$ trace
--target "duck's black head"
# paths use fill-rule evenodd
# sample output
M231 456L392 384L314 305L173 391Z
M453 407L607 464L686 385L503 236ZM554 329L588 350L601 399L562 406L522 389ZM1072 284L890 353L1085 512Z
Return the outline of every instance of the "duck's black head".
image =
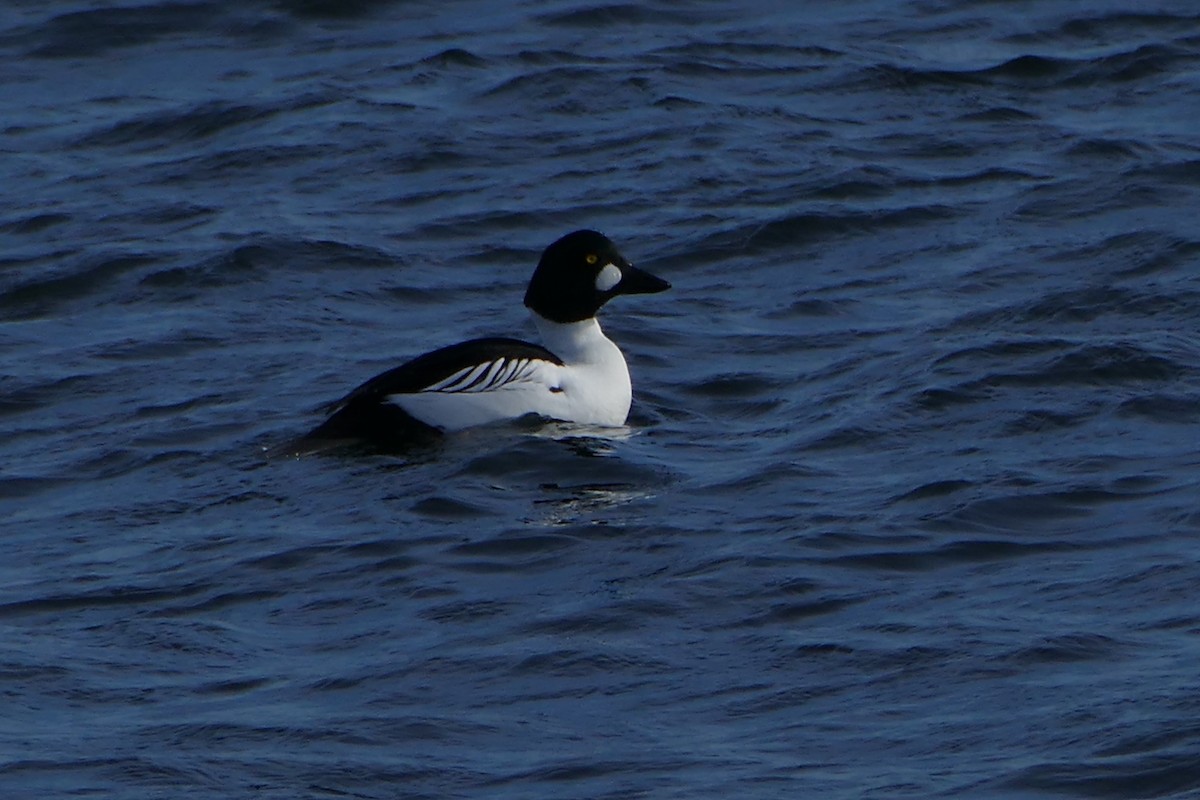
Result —
M607 237L593 230L579 230L564 236L547 247L530 281L524 300L525 305L543 318L560 323L578 322L594 317L600 308L613 297L623 294L657 293L670 288L669 283L633 266Z

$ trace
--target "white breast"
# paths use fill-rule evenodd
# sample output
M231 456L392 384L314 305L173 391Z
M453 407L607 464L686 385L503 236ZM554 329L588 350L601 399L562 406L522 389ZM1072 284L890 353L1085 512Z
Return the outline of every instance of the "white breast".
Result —
M533 414L564 421L606 426L620 426L625 423L631 404L631 385L627 365L619 348L605 336L595 318L581 322L562 324L548 321L534 314L545 347L564 361L562 366L546 361L533 361L521 370L520 379L476 391L453 391L469 382L454 376L422 392L390 396L388 400L423 422L450 431Z
M631 404L631 384L627 364L621 351L603 332L595 318L573 323L553 323L534 314L544 345L562 359L561 378L562 397L566 405L565 415L556 418L579 423L612 426L619 426L625 423Z

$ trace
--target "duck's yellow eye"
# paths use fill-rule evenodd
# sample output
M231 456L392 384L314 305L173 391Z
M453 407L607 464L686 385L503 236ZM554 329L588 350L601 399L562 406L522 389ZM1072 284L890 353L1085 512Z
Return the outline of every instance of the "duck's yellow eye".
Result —
M598 259L597 254L588 254L585 259L589 265L593 265L597 263Z

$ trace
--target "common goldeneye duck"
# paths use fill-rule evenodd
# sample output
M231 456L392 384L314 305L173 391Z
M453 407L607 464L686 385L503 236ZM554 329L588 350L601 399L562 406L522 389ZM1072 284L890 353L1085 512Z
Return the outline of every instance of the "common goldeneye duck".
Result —
M616 295L655 293L671 288L669 283L633 266L607 237L589 229L568 234L546 248L530 281L524 300L541 335L543 346L505 337L469 340L430 352L370 379L327 408L328 419L307 435L306 439L364 439L380 442L402 442L423 434L451 431L532 414L556 420L602 426L623 426L631 405L631 381L623 353L602 331L595 314Z

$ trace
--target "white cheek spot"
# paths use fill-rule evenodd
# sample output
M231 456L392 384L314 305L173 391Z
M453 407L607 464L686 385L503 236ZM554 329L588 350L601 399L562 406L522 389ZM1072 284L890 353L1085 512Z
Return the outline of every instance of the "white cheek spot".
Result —
M601 292L607 292L617 285L623 277L620 269L610 262L600 270L596 277L595 281L596 289Z

